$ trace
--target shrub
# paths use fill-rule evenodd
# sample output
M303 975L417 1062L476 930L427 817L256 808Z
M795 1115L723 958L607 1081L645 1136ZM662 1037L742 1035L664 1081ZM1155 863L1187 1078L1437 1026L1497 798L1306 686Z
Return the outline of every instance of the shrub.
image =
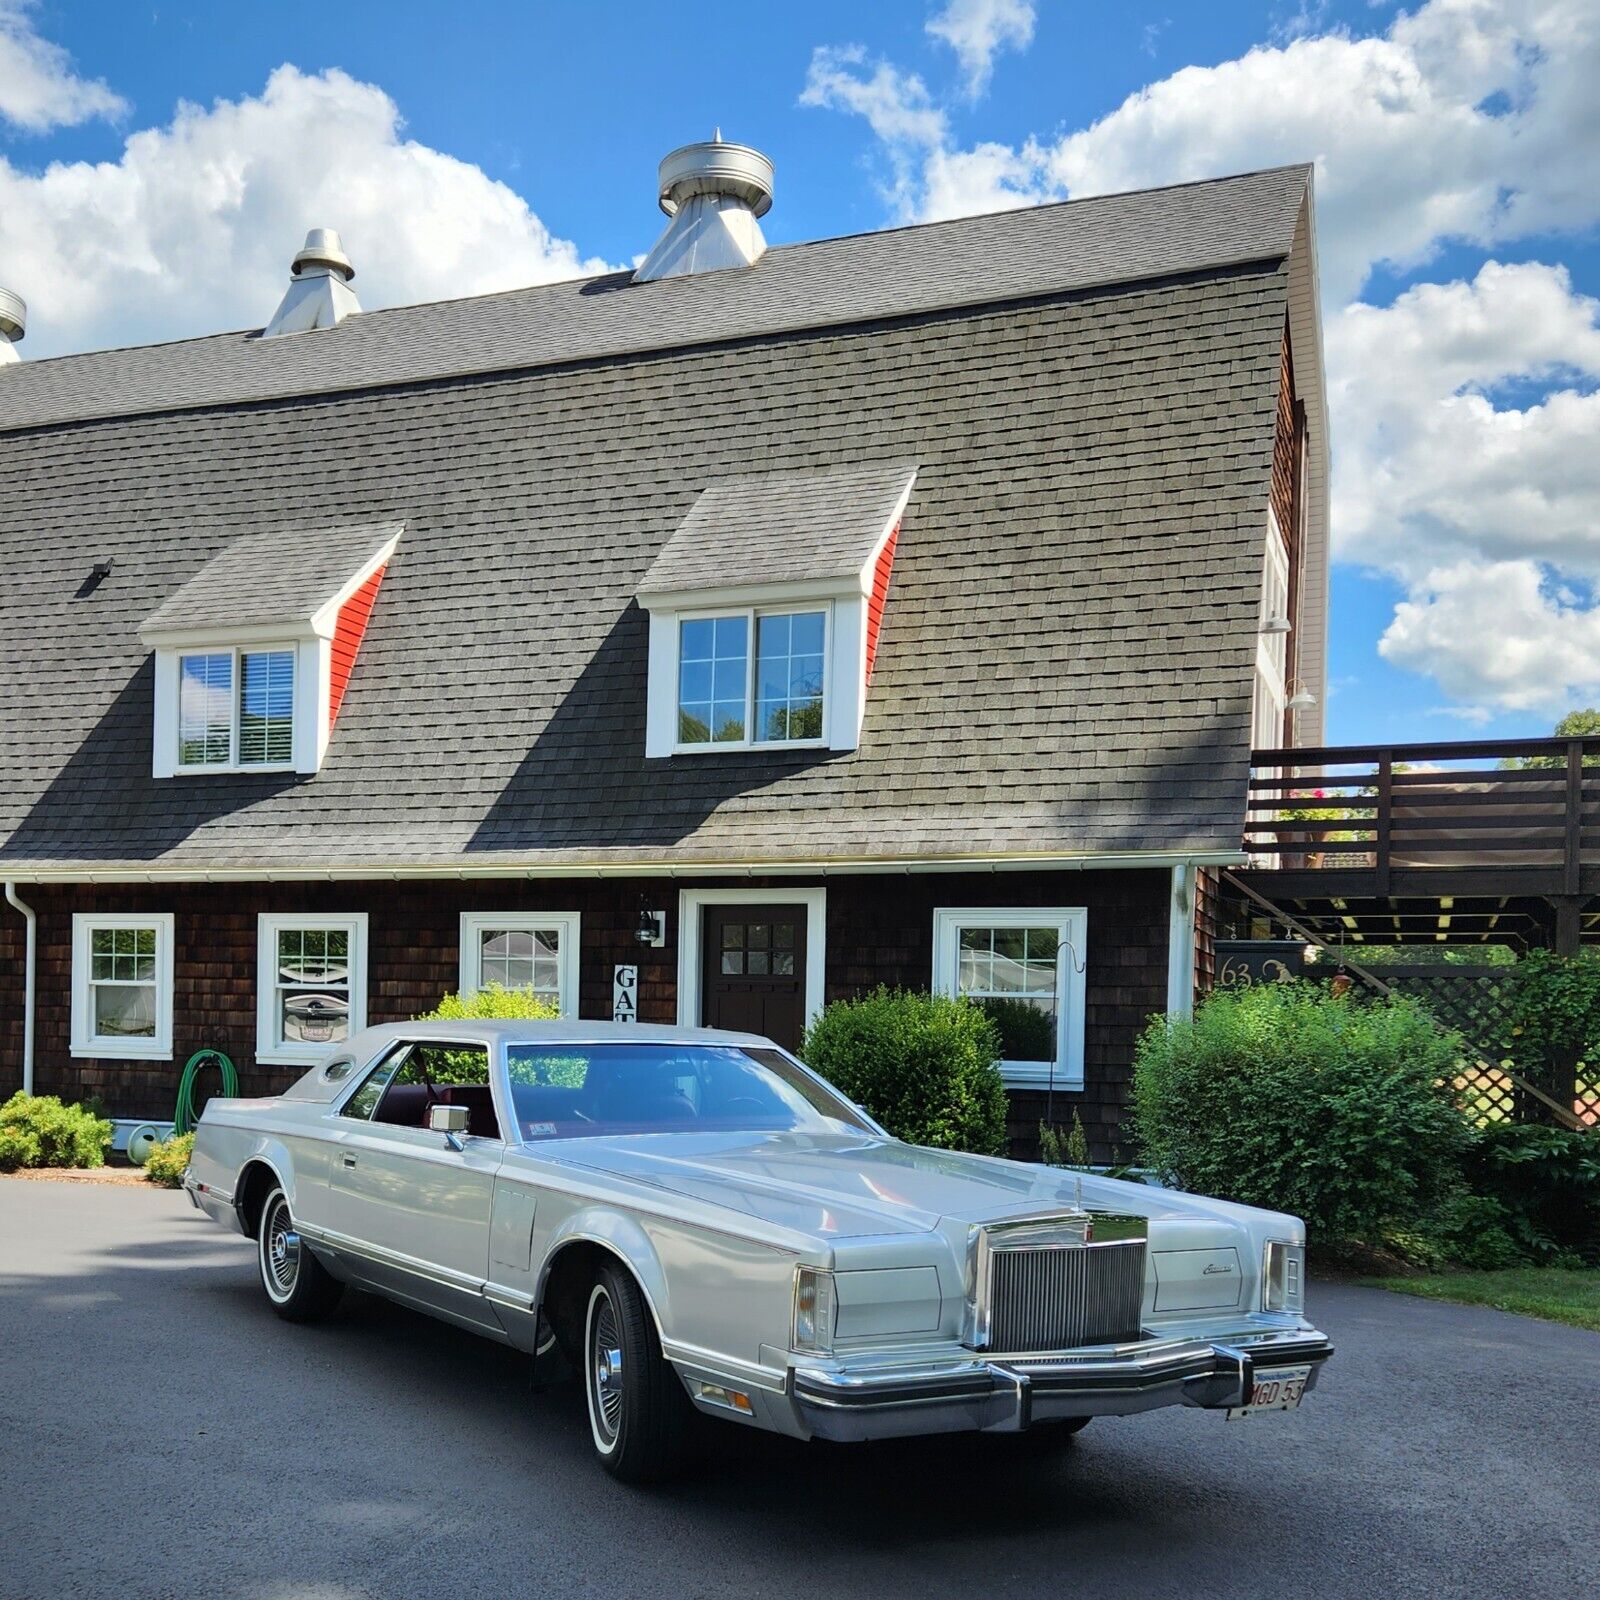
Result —
M151 1182L165 1187L174 1188L180 1187L193 1150L195 1134L191 1132L174 1136L152 1148L143 1168L144 1176Z
M1579 1262L1600 1265L1600 1132L1582 1132L1544 1125L1498 1123L1481 1128L1468 1151L1464 1167L1467 1181L1477 1193L1501 1210L1504 1227L1524 1257L1552 1264Z
M1042 1121L1039 1125L1040 1161L1045 1165L1072 1168L1087 1168L1089 1164L1089 1148L1080 1113L1074 1109L1070 1128L1064 1133Z
M445 993L436 1009L420 1016L417 1020L451 1020L497 1018L537 1020L558 1018L559 1007L523 988L507 988L499 984L489 984L466 996L456 993ZM456 1056L448 1057L445 1064L451 1075L446 1081L456 1083L487 1082L487 1065L481 1051L465 1051Z
M112 1132L110 1122L97 1118L79 1105L65 1105L57 1096L28 1096L19 1091L0 1107L0 1170L42 1166L69 1167L97 1167L103 1165Z
M1147 1161L1165 1178L1185 1188L1300 1215L1313 1238L1379 1240L1388 1226L1414 1227L1439 1214L1459 1193L1459 1161L1470 1131L1447 1086L1462 1050L1460 1039L1441 1030L1415 1002L1399 997L1376 1002L1325 993L1312 984L1281 984L1215 992L1188 1019L1155 1019L1140 1040L1135 1066L1134 1127Z
M808 1028L800 1050L804 1060L899 1138L916 1144L988 1154L1005 1152L1007 1099L997 1064L1000 1051L996 1026L980 1007L961 999L880 988L861 999L830 1003Z

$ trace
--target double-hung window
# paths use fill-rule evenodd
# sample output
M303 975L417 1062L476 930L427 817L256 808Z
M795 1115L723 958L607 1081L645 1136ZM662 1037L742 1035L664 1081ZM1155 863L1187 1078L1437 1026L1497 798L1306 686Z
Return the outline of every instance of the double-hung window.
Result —
M465 913L461 919L461 991L465 996L491 985L526 991L554 1006L562 1016L576 1016L580 918L577 912L544 913Z
M828 609L766 610L752 608L708 616L685 616L678 622L677 747L821 744L825 733Z
M294 759L295 648L287 647L210 650L179 655L178 768L184 770L291 767Z
M943 908L935 912L933 985L936 991L967 998L987 1012L997 1028L1001 1050L1000 1068L1007 1083L1016 1086L1054 1086L1071 1089L1083 1086L1085 910L1081 908Z
M169 1059L172 1053L172 1008L174 917L169 912L131 915L73 915L71 1054L86 1057Z
M310 1064L366 1025L366 915L262 914L258 919L258 1017L257 1060L274 1063Z

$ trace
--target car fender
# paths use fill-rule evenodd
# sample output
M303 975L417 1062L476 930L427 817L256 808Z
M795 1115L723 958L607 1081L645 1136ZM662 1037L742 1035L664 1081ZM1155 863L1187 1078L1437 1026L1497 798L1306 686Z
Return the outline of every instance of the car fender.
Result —
M576 1211L562 1221L548 1241L535 1286L534 1305L542 1305L546 1284L556 1261L564 1250L578 1243L596 1244L619 1258L630 1269L639 1284L661 1340L670 1338L670 1298L665 1271L657 1250L646 1229L636 1219L605 1206L591 1205Z

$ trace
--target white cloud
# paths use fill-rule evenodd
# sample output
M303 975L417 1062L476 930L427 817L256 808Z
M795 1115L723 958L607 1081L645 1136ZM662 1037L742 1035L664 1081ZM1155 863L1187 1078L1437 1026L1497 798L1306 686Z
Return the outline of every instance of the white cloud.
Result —
M1088 127L1048 140L962 152L950 147L947 122L923 119L915 129L873 128L909 174L896 197L900 214L930 219L1088 193L1110 192L1312 159L1317 162L1323 282L1330 304L1341 305L1358 291L1375 263L1416 267L1448 238L1489 246L1551 227L1580 228L1600 219L1600 189L1592 181L1594 151L1600 147L1600 99L1590 88L1600 73L1600 13L1590 0L1433 0L1413 13L1401 13L1382 35L1305 34L1213 66L1189 66L1149 86ZM830 94L807 102L861 112L842 80L852 75L881 82L896 71L857 52L836 62Z
M1334 522L1341 556L1374 564L1407 579L1466 555L1493 561L1525 558L1554 563L1564 571L1600 577L1600 393L1600 302L1575 292L1565 268L1534 263L1505 265L1490 260L1471 281L1415 285L1386 307L1353 304L1328 325L1330 406L1338 424Z
M97 117L115 118L127 110L125 102L101 80L87 80L75 74L68 52L36 34L30 13L35 9L34 0L0 0L0 119L36 134L60 126L75 125Z
M943 9L929 20L925 30L954 49L965 75L965 87L968 97L975 100L987 90L996 55L1005 49L1025 50L1032 41L1036 13L1032 0L948 0Z
M1410 599L1400 603L1378 647L1390 663L1430 675L1463 705L1458 710L1470 720L1478 720L1488 710L1558 713L1576 701L1593 701L1600 692L1600 609L1554 581L1534 561L1468 562L1430 572Z
M605 263L581 257L573 243L554 237L519 195L478 168L402 136L399 110L382 90L335 70L308 75L287 64L272 73L261 96L179 107L171 123L129 136L118 161L56 163L35 174L0 159L0 253L7 283L30 302L29 356L264 325L287 284L289 260L311 226L337 227L357 270L356 289L367 308L495 290L605 270Z

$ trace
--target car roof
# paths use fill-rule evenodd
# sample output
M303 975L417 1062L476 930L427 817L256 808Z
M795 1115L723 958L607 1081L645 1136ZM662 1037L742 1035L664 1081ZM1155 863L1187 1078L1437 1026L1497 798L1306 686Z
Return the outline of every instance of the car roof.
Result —
M346 1042L349 1051L360 1055L368 1048L403 1039L480 1039L487 1043L596 1043L717 1044L777 1048L771 1040L755 1034L674 1025L574 1019L537 1019L465 1018L457 1020L422 1020L379 1025L367 1029Z

